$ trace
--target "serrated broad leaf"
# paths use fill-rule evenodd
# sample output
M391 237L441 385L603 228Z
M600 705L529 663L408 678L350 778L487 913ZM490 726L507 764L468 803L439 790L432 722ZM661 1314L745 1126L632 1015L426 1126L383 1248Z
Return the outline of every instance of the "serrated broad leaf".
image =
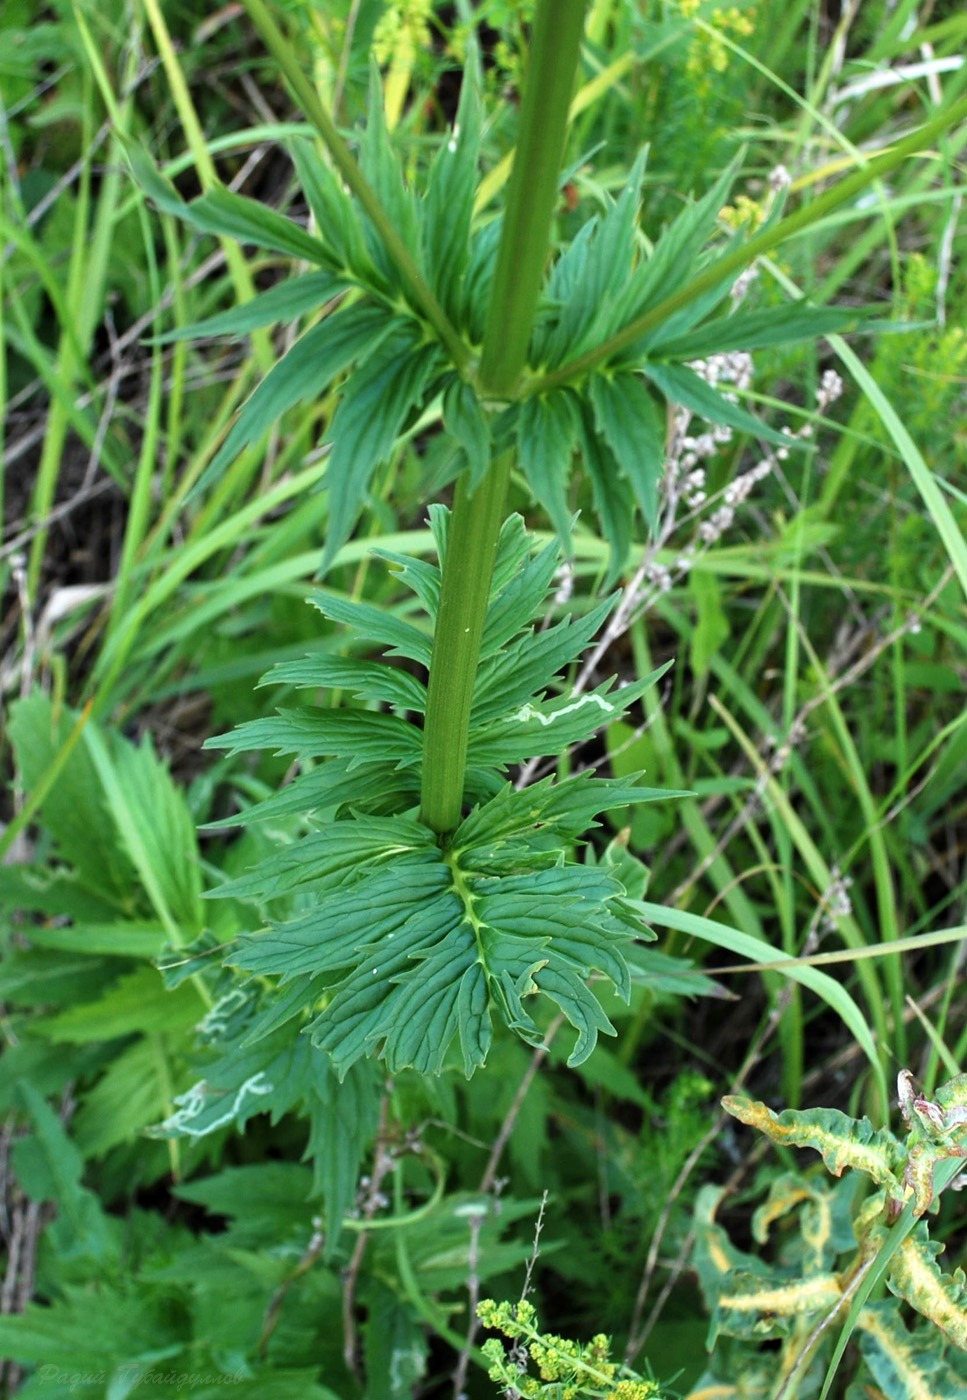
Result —
M426 706L426 686L414 676L400 668L350 657L321 655L307 657L301 660L278 663L259 681L259 686L285 684L298 688L346 690L368 700L390 704L400 709L422 713Z
M857 1321L860 1349L873 1378L884 1394L896 1400L960 1400L964 1392L964 1381L945 1360L941 1338L932 1330L920 1329L914 1334L904 1324L898 1303L891 1299L866 1305L862 1310Z

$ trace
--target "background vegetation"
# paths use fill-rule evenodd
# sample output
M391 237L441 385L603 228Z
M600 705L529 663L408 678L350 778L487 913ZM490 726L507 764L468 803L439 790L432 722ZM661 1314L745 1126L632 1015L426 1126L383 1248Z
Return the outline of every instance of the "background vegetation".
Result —
M774 1395L780 1350L804 1341L798 1322L727 1335L702 1256L717 1244L806 1276L800 1234L776 1205L772 1238L752 1211L794 1173L801 1199L827 1200L809 1155L766 1148L717 1104L744 1090L781 1108L825 1105L884 1124L894 1112L862 1046L872 1036L888 1079L906 1066L931 1089L967 1062L967 996L964 992L967 590L963 170L966 19L957 4L735 5L596 0L589 8L554 234L560 247L624 188L645 145L640 228L650 247L681 209L735 165L716 240L758 225L781 194L798 207L920 125L953 112L924 150L755 264L733 297L756 312L798 297L874 311L853 335L720 355L704 370L772 429L788 428L809 452L673 415L669 477L654 536L633 541L618 616L572 675L584 685L674 664L629 714L526 779L595 768L690 795L610 812L593 838L596 860L650 866L649 911L661 955L624 1004L601 993L619 1035L568 1069L573 1036L548 1017L543 1049L498 1033L486 1067L468 1082L457 1063L436 1079L360 1065L340 1084L286 1058L271 1105L222 1083L235 1112L181 1137L159 1129L203 1073L231 1015L210 975L221 947L261 923L245 893L209 904L201 895L302 833L302 813L280 804L242 835L222 822L292 777L287 756L201 751L204 740L274 711L280 695L256 683L276 663L346 652L338 608L368 602L386 619L420 621L405 579L372 552L432 558L426 502L449 497L454 465L439 402L406 424L324 582L330 615L308 607L330 521L325 440L340 393L301 406L214 474L209 468L235 412L299 329L258 326L234 338L172 339L169 332L223 312L306 271L298 250L265 251L200 232L148 200L126 164L131 148L147 148L185 200L221 183L307 223L288 143L312 135L240 7L202 14L191 4L6 0L0 20L0 251L3 761L9 775L0 877L3 989L0 1350L9 1394L166 1396L186 1376L196 1393L294 1397L495 1394L472 1315L481 1298L518 1299L527 1274L541 1327L581 1343L608 1334L572 1381L550 1369L548 1393L616 1393L607 1354L683 1394ZM501 206L526 55L528 5L286 1L276 12L321 97L353 142L365 118L371 54L377 58L395 153L418 189L453 121L472 27L483 58L482 227ZM871 1324L838 1368L834 1395L962 1394L964 1354L920 1331L909 1353L933 1390L885 1364ZM610 569L590 487L577 482L566 503L581 515L545 621L589 612ZM735 929L776 959L834 955L826 970L859 1007L860 1028L780 970L739 970ZM950 1273L966 1259L963 1211L948 1197L931 1229ZM551 524L515 473L509 503L545 539ZM819 1395L835 1335L795 1385Z

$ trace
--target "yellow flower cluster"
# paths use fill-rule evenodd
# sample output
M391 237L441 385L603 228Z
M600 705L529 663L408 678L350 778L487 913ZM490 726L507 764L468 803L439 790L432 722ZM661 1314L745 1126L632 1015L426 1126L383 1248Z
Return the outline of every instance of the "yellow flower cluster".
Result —
M525 1346L517 1346L516 1358L530 1360L537 1367L540 1379L523 1375L517 1360L509 1361L500 1342L492 1338L481 1348L490 1364L488 1374L491 1380L514 1390L527 1400L661 1400L661 1390L655 1381L632 1377L616 1378L619 1366L609 1360L610 1338L598 1333L586 1346L553 1334L541 1334L534 1306L524 1299L515 1304L487 1299L478 1304L477 1314L484 1325Z

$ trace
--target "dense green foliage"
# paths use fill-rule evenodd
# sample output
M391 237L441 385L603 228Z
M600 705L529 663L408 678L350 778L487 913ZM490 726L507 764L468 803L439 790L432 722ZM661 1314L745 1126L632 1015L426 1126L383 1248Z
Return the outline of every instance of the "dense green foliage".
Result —
M967 1377L963 1213L949 1191L965 1153L963 944L967 543L961 180L967 19L945 6L792 4L764 20L759 7L611 0L530 5L296 1L199 16L176 4L8 0L0 16L3 473L3 757L10 775L0 871L2 1356L6 1391L27 1396L232 1395L387 1400L429 1394L883 1400L958 1395ZM715 1103L780 1144L765 1157ZM891 1132L890 1086L906 1064L899 1086L907 1139Z

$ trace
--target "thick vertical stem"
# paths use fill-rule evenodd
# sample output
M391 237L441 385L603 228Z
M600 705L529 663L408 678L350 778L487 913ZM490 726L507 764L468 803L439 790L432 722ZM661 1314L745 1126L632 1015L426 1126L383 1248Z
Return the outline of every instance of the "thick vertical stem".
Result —
M529 56L518 139L481 356L478 388L485 399L512 399L523 369L546 260L586 0L539 0ZM451 522L432 657L424 741L422 819L443 837L460 821L464 790L470 711L491 578L511 463L510 454L503 454L471 496L465 475L458 485Z

